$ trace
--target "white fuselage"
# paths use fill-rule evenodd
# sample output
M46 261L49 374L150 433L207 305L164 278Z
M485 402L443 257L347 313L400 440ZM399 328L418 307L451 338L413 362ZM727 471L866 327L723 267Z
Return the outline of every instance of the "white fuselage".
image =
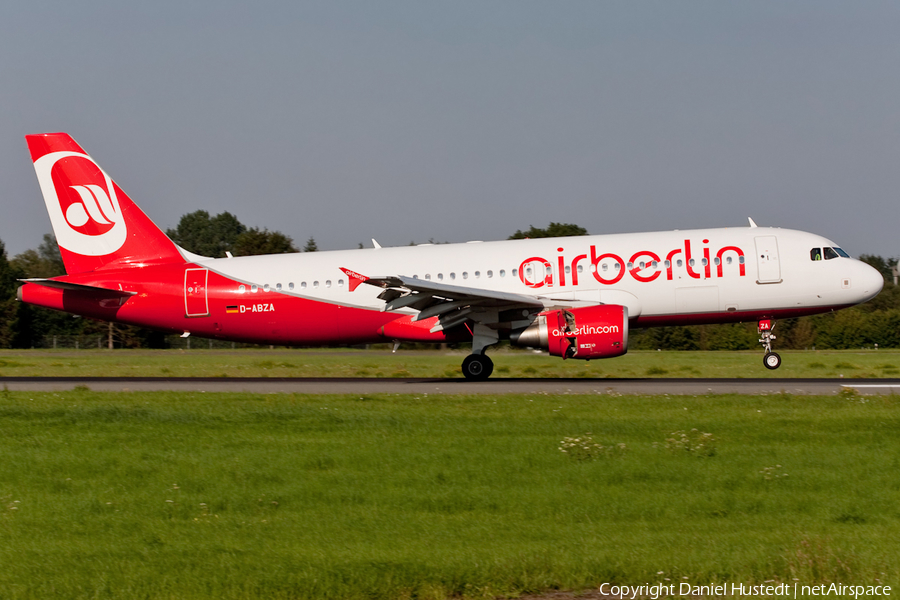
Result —
M275 292L346 306L381 309L385 303L377 298L380 289L363 285L351 292L342 266L368 276L400 275L471 288L526 294L544 299L547 306L571 307L601 303L626 305L631 318L639 323L664 324L671 322L715 322L739 320L738 315L810 314L859 303L876 295L884 284L879 272L865 264L850 258L812 260L811 250L837 247L832 241L812 233L774 228L748 227L713 229L399 247L206 260L199 264L247 285L247 293L260 294L260 298Z

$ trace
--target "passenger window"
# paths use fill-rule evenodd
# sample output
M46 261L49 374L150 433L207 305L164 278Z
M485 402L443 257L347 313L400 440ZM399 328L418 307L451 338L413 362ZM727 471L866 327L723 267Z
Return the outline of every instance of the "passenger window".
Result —
M829 247L825 247L823 250L824 252L824 256L825 260L828 260L832 259L840 257L839 256L833 249Z
M810 256L812 261L817 261L822 260L822 253L820 248L813 248L810 252Z
M727 256L729 257L726 257L726 264L732 264L733 261L731 256Z
M505 277L505 270L501 269L499 273L500 275L500 277Z
M511 273L512 277L517 277L518 275L518 271L517 269L513 269Z
M344 285L344 281L343 279L339 279L337 283L338 283L338 287L343 287Z
M289 290L293 290L294 288L294 283L292 282L291 281L288 285Z
M326 288L331 288L332 284L331 280L326 280L325 285Z
M681 259L679 259L676 262L678 268L679 266L679 268L683 266L683 260Z
M246 289L245 285L240 285L238 290L241 294L245 293Z
M577 267L577 271L580 275L583 271L583 267L582 265L578 265Z
M451 272L450 274L450 278L451 280L455 280L456 276L455 273Z
M475 271L474 273L474 277L476 278L480 278L480 271Z
M425 275L425 280L428 281L432 280L431 279L430 273Z
M743 255L739 257L739 264L745 264L745 258Z
M492 270L488 270L487 273L486 272L488 278L492 278L493 276L493 274Z
M256 293L258 290L258 286L254 284L252 285L251 286L251 293Z
M441 273L440 272L437 276L438 281L442 281L443 279L443 274Z
M277 283L276 286L276 291L281 291L282 289L282 285L281 283Z
M469 278L468 277L468 273L467 272L463 272L462 274L462 278L465 279Z
M318 281L314 281L312 285L313 288L317 288L319 287L319 283Z
M301 282L301 289L306 289L307 287L307 283L305 282Z

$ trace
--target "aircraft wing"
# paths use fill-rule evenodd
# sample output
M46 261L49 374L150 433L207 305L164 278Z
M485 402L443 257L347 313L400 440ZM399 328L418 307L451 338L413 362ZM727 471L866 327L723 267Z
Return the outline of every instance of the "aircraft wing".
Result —
M417 321L437 316L440 322L431 331L447 330L468 320L490 326L499 322L499 312L516 309L525 309L530 312L542 310L554 301L527 295L452 285L402 276L372 277L359 276L359 282L385 289L378 297L386 302L383 310L388 311L406 308L418 311L411 321Z

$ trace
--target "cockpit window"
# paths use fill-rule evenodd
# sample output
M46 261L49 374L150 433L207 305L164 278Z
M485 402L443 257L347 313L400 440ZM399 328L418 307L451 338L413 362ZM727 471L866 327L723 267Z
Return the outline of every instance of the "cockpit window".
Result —
M812 248L810 252L810 257L812 261L818 261L823 259L823 254L825 260L829 260L841 257L846 258L851 258L845 251L838 247L825 247L823 248Z

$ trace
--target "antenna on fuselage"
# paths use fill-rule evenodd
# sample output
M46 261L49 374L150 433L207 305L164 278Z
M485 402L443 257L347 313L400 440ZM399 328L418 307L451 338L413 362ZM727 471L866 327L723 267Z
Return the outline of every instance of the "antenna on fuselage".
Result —
M750 228L755 228L759 227L757 225L751 217L748 217L749 224Z

